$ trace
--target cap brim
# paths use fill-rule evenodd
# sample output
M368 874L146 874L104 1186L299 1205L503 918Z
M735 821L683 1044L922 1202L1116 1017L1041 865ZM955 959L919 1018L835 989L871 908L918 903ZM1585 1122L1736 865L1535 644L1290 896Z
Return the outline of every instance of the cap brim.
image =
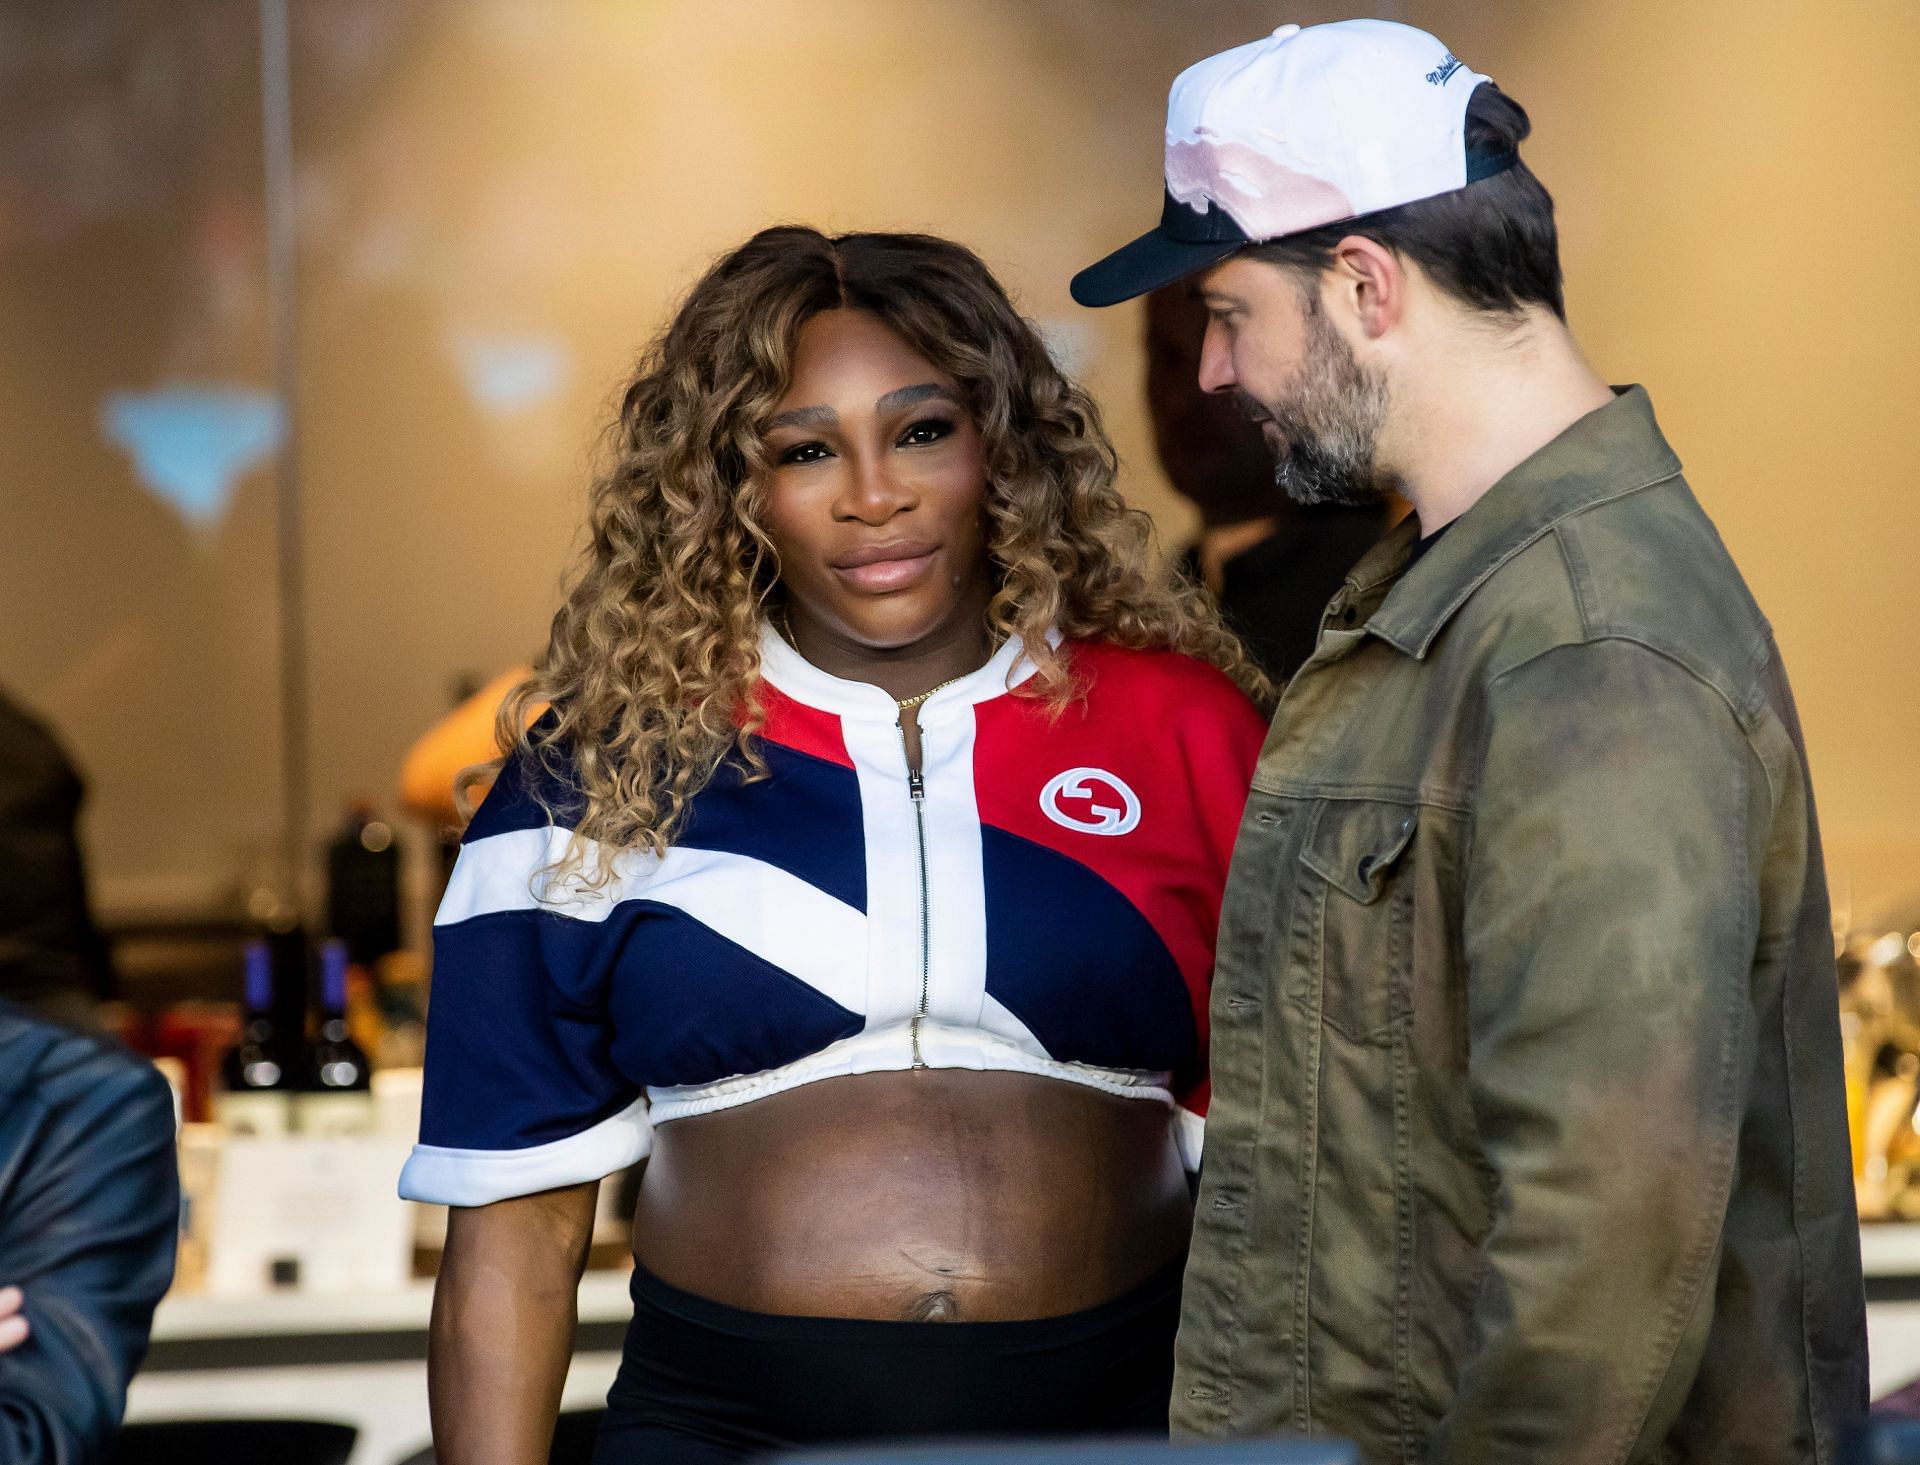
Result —
M1175 282L1234 253L1247 242L1244 238L1197 241L1173 239L1155 228L1075 275L1070 282L1071 297L1081 306L1102 307L1120 303Z

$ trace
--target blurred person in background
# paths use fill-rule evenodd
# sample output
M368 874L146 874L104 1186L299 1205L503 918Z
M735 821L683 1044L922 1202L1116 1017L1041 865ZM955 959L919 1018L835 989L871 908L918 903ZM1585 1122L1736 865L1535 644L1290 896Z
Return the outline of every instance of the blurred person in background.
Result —
M1209 316L1190 283L1182 282L1152 292L1145 300L1147 402L1157 457L1173 488L1201 511L1202 531L1183 557L1185 572L1214 592L1226 621L1274 682L1286 682L1313 651L1324 609L1354 564L1379 538L1387 522L1382 505L1296 504L1276 485L1274 457L1258 426L1229 398L1203 390L1198 382L1202 340Z
M1189 278L1210 314L1199 379L1260 421L1288 491L1302 501L1371 504L1397 491L1415 512L1361 561L1333 600L1317 650L1282 697L1244 821L1222 924L1211 1059L1216 1082L1179 1342L1173 1424L1181 1434L1242 1437L1289 1427L1352 1437L1368 1459L1470 1465L1510 1462L1829 1462L1867 1401L1865 1313L1846 1117L1833 941L1814 801L1793 698L1773 635L1663 436L1644 388L1607 386L1568 329L1552 199L1519 155L1527 113L1423 30L1362 19L1277 32L1189 67L1170 92L1160 226L1074 279L1077 300L1108 305Z
M104 1460L122 1416L129 1381L144 1356L154 1309L171 1283L180 1214L171 1089L153 1066L107 1040L45 1022L0 999L0 1285L0 1465L89 1465Z
M107 946L92 918L77 825L84 796L83 781L52 731L0 691L0 995L44 1017L83 1029L93 1026L96 1001L110 994L111 976Z
M1100 419L974 254L940 239L766 230L720 261L693 290L630 384L591 513L591 543L537 672L501 710L505 763L470 826L437 925L422 1131L402 1193L453 1207L435 1301L430 1366L436 1449L444 1465L544 1460L571 1348L575 1295L601 1178L648 1155L635 1221L634 1322L598 1444L600 1461L718 1461L813 1441L966 1433L1165 1432L1173 1328L1205 1093L1206 992L1225 868L1264 724L1250 700L1268 686L1198 590L1154 566L1148 520L1122 503Z

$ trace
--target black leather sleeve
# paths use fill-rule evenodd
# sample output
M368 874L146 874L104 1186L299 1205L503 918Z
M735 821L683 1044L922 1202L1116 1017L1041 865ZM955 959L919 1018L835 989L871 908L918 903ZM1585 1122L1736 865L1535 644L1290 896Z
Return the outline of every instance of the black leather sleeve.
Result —
M20 1285L32 1336L0 1359L0 1465L84 1465L102 1459L122 1415L128 1381L145 1354L153 1310L171 1281L178 1225L179 1194L170 1090L155 1069L115 1045L39 1023L0 1002L0 1285Z

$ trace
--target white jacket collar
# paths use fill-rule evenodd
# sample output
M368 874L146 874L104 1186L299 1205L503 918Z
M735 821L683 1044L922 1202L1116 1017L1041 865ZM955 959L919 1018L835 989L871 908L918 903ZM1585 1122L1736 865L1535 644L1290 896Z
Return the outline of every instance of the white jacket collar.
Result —
M760 641L763 677L781 692L801 704L846 717L897 721L899 705L891 695L875 684L836 677L810 664L768 621L762 621ZM944 712L969 707L1005 695L1028 679L1035 671L1018 637L1010 637L983 666L937 691L918 707L922 724ZM1056 630L1047 632L1049 644L1057 646L1061 638Z

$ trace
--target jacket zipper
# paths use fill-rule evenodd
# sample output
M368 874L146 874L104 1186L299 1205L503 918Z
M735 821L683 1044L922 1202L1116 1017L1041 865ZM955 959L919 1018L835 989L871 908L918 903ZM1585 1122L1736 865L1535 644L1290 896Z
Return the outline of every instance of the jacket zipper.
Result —
M924 778L922 770L907 753L904 721L898 723L908 774L908 791L914 814L918 854L920 908L921 962L919 1003L910 1027L912 1068L926 1069L921 1047L921 1028L930 1010L930 896L927 843L924 807ZM921 751L923 762L925 733L921 731Z

